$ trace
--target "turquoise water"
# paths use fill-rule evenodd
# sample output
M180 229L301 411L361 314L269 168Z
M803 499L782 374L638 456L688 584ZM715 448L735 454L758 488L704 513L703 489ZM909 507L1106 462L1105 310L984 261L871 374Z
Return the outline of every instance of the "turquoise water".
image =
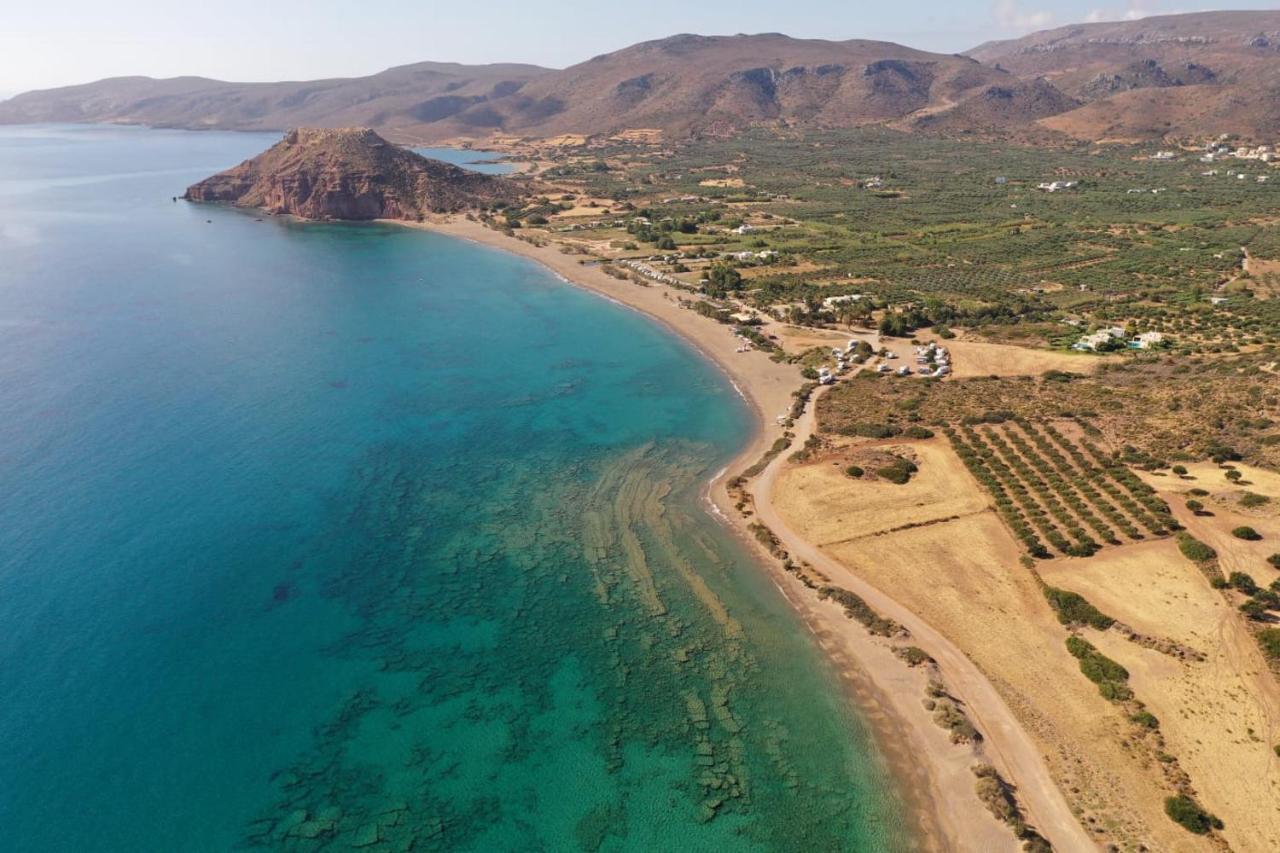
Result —
M421 155L463 167L473 171L489 174L509 174L515 170L515 164L507 162L496 162L504 155L499 152L472 149L438 148L412 148Z
M9 851L428 850L893 850L907 847L901 809L871 742L800 626L759 570L698 505L698 485L745 440L749 414L719 373L642 317L566 285L524 260L430 234L384 226L305 225L169 200L189 183L265 148L275 137L94 127L0 128L0 833Z

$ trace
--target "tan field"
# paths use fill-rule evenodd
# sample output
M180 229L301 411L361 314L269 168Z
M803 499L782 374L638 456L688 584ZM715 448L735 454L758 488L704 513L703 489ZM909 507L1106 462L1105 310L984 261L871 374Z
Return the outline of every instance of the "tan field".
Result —
M904 487L876 480L852 480L828 460L788 467L778 478L773 500L788 523L855 574L888 593L963 649L989 678L1041 748L1056 782L1099 842L1164 851L1212 850L1213 845L1180 829L1163 814L1163 799L1171 792L1147 752L1129 744L1135 729L1117 706L1105 701L1064 648L1067 631L1057 623L1032 574L1019 563L1020 549L994 513L986 508L987 498L942 440L911 443L921 463L919 474ZM1063 572L1087 565L1085 560L1060 561ZM1225 813L1232 803L1209 803ZM910 520L919 526L890 532Z
M779 323L769 323L766 331L777 336L779 345L789 354L799 354L815 347L831 348L847 346L850 340L859 338L868 339L874 347L876 335L852 334L847 332L807 328Z
M1280 552L1280 475L1240 463L1235 466L1243 475L1244 485L1236 485L1225 479L1224 470L1211 463L1187 464L1189 480L1170 475L1161 476L1144 474L1144 479L1157 489L1174 510L1176 516L1192 535L1208 544L1218 552L1220 566L1225 575L1237 570L1247 573L1264 586L1279 578L1280 573L1266 562L1267 556ZM1191 487L1209 490L1210 496L1200 498L1211 515L1194 515L1184 507ZM1246 491L1271 497L1271 502L1259 508L1243 508L1238 505L1239 498ZM1259 541L1247 541L1236 538L1230 532L1238 526L1251 526L1264 537Z
M699 186L727 188L741 188L745 186L745 182L740 178L735 177L733 178L706 179L699 182Z
M988 498L975 488L970 488L968 474L961 466L948 464L948 457L954 458L949 448L937 440L906 444L887 443L876 447L891 453L906 448L919 458L920 472L905 485L854 482L843 470L855 461L848 451L824 460L823 464L808 466L789 476L787 488L780 489L774 503L783 514L803 528L810 542L824 546L883 533L892 528L988 511Z
M612 203L609 199L578 198L571 209L555 214L555 220L579 218L588 218L592 219L612 216L610 209Z
M1031 375L1038 376L1050 370L1059 370L1080 373L1093 373L1108 358L1091 355L959 339L945 341L928 334L921 334L920 340L936 340L951 351L954 374L957 378L998 375L1003 376Z
M1130 685L1158 719L1168 747L1191 778L1202 802L1227 823L1223 834L1234 850L1280 850L1280 762L1272 748L1280 739L1280 696L1254 641L1241 619L1220 593L1209 586L1195 565L1182 558L1173 539L1109 549L1088 560L1045 564L1042 574L1047 583L1077 592L1107 614L1148 635L1168 637L1205 655L1204 661L1186 661L1130 643L1117 633L1089 631L1089 640L1131 672Z

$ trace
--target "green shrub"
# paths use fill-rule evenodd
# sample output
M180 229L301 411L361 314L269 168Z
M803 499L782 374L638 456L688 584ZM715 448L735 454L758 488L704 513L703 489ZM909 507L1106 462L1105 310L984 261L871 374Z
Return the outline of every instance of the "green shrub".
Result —
M1240 539L1248 541L1258 541L1263 538L1255 529L1249 526L1241 526L1235 528L1231 531L1233 536Z
M1107 630L1113 625L1115 620L1100 611L1083 597L1074 592L1046 586L1044 592L1049 603L1055 611L1060 622L1065 625L1086 625L1101 630Z
M878 439L890 438L901 434L902 430L895 425L879 423L860 422L853 425L851 432L857 436Z
M1190 797L1184 794L1179 795L1165 799L1165 812L1174 821L1192 833L1201 835L1206 834L1213 829L1221 829L1223 825L1222 821L1206 811Z
M1280 570L1280 553L1275 553L1277 554L1273 554L1267 558L1267 562L1272 566Z
M1204 506L1202 502L1194 499L1188 499L1186 502L1186 508L1194 513L1198 515L1204 510Z
M1270 497L1250 492L1244 492L1239 501L1241 507L1252 508L1265 505L1270 503Z
M845 469L846 474L852 478L857 479L862 478L865 473L864 469L862 467L855 465L851 465Z
M1185 476L1188 474L1188 470L1185 466L1178 464L1180 465L1174 465L1171 470L1176 475L1181 476Z
M1217 556L1216 551L1211 547L1186 533L1180 533L1177 538L1178 546L1182 554L1187 558L1195 562L1202 562L1213 559Z
M934 437L934 432L927 428L918 425L914 425L909 427L904 431L903 435L908 438L915 439L926 439Z
M818 597L823 600L830 598L843 606L846 617L854 619L860 623L871 633L878 636L891 636L899 631L899 626L893 621L881 616L874 610L859 596L840 587L824 586L818 589Z
M1258 632L1258 641L1265 655L1271 659L1280 659L1280 628L1265 628Z
M1246 573L1237 571L1233 571L1229 576L1228 581L1229 585L1247 595L1252 595L1258 592L1259 588L1256 582L1251 576Z
M1067 638L1066 645L1069 652L1078 659L1081 672L1098 686L1100 694L1110 701L1125 701L1132 698L1132 692L1126 684L1129 674L1123 666L1101 654L1094 646L1082 638L1075 636Z
M1268 610L1267 606L1263 601L1256 599L1250 599L1242 604L1239 609L1247 618L1256 621L1262 621L1266 619L1268 615Z
M1146 710L1141 710L1130 717L1131 721L1147 729L1155 730L1159 728L1159 721L1155 716Z
M918 469L914 462L896 456L896 461L890 465L877 469L876 475L892 483L900 485L906 484Z
M931 662L932 658L920 648L913 646L895 648L895 654L912 667Z
M1209 495L1211 493L1209 491L1201 488L1193 488L1189 490L1189 494L1199 497L1204 497Z

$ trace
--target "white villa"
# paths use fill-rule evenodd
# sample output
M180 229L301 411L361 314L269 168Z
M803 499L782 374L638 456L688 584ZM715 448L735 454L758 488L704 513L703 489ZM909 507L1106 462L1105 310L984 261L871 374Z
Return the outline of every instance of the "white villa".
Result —
M1132 340L1130 344L1133 348L1140 349L1149 349L1162 343L1165 339L1164 333L1155 331L1140 333Z
M1124 329L1117 327L1109 327L1081 337L1071 348L1080 351L1095 351L1100 347L1119 339L1123 339L1125 335Z

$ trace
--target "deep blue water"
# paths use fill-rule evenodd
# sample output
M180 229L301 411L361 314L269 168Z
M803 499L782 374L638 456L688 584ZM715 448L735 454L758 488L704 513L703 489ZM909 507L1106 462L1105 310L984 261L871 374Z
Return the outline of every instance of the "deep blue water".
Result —
M274 136L92 127L0 128L0 837L9 851L387 850L894 850L907 844L899 805L866 732L782 600L731 538L698 508L698 485L745 440L749 414L721 375L641 316L573 288L519 258L422 232L383 226L302 224L169 200L190 183L266 148Z

